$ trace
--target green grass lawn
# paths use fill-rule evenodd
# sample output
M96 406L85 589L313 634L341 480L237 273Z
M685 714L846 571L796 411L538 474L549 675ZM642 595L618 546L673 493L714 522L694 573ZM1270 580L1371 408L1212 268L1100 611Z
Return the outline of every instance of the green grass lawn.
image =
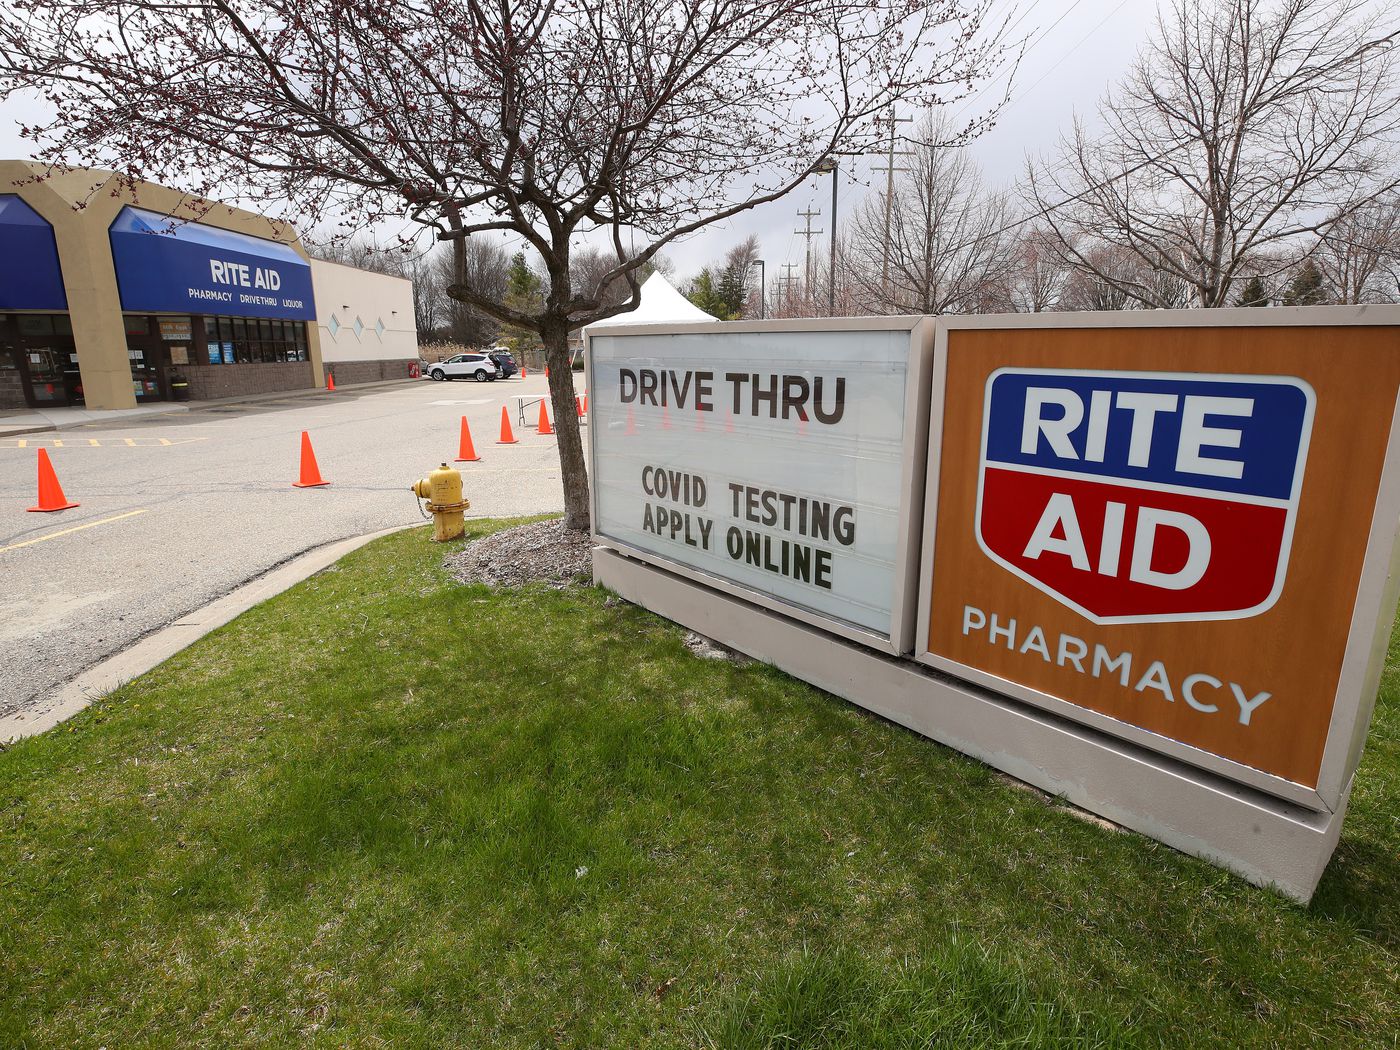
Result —
M441 568L442 551L420 529L386 538L230 624L57 730L0 752L0 1047L381 1046L542 1047L1395 1046L1400 1023L1400 676L1388 674L1340 848L1311 907L1305 909L1141 837L1106 830L964 758L766 667L701 660L684 649L682 629L594 589L500 591L455 585Z

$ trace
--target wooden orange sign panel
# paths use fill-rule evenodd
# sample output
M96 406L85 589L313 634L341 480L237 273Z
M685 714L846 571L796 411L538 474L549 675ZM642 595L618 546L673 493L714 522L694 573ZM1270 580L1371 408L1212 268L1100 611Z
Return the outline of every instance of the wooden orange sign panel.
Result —
M952 329L948 333L926 659L951 670L966 668L1307 787L1316 787L1400 384L1400 347L1393 327L1301 327Z

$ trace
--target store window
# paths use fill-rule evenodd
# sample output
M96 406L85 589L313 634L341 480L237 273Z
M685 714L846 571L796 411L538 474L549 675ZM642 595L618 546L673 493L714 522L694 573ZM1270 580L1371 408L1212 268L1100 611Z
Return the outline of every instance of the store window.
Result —
M188 316L159 317L158 324L161 340L167 347L170 365L178 367L192 363L190 350L193 343L193 320Z
M305 322L268 319L254 319L219 317L207 317L205 321L208 364L297 362L308 360Z

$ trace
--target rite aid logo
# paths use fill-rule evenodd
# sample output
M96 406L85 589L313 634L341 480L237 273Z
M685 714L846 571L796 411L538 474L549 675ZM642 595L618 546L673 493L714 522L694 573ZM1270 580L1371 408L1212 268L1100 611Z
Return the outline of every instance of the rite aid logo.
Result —
M1284 584L1316 399L1311 386L1299 378L1178 373L1000 369L987 380L977 516L978 543L995 562L1097 624L1236 619L1257 615L1274 605Z

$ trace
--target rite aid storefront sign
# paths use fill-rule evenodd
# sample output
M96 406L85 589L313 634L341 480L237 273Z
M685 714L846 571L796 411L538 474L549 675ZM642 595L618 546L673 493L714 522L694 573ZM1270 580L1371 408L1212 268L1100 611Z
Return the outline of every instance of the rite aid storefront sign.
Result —
M123 310L138 312L167 312L298 320L316 319L310 267L289 245L193 222L178 222L157 213L127 206L119 214L109 232Z
M1376 693L1398 592L1392 567L1400 522L1400 310L1379 308L942 318L934 320L748 323L615 332L589 340L597 543L627 556L595 555L595 573L628 596L858 703L1115 820L1306 899L1334 847ZM647 579L638 561L671 574Z

